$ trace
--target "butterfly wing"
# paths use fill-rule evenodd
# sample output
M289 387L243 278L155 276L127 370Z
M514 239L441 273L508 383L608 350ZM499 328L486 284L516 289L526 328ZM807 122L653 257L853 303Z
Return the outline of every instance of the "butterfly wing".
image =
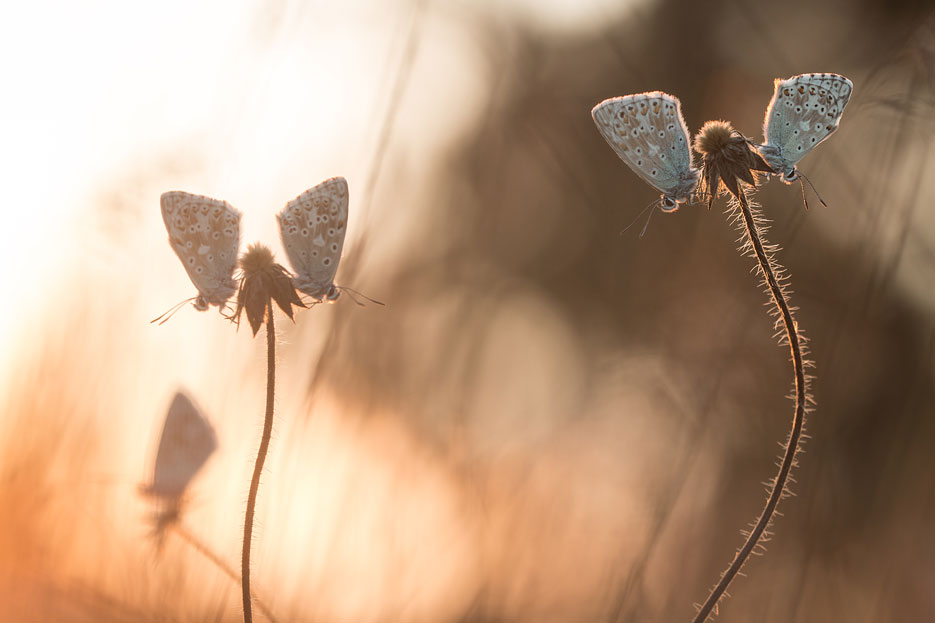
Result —
M152 484L143 489L145 493L167 498L177 498L182 495L192 479L217 448L217 440L213 427L184 393L178 391L170 405L164 425L156 457Z
M592 116L601 134L616 153L634 172L676 204L688 200L697 183L699 172L692 165L689 134L681 112L680 101L672 95L657 91L606 99L593 108Z
M794 76L786 80L776 79L773 97L766 111L764 122L764 135L767 143L760 150L767 163L781 173L791 174L796 164L812 149L836 131L853 88L852 82L844 76L828 73L813 73Z
M163 193L160 200L163 219L169 234L169 242L182 263L191 280L207 303L220 306L237 290L232 276L236 267L239 244L239 229L241 214L226 202L202 196L179 191Z
M281 237L286 254L296 274L295 284L297 289L320 300L331 288L342 252L348 219L348 189L346 180L342 177L334 177L323 182L306 191L288 203L278 216Z

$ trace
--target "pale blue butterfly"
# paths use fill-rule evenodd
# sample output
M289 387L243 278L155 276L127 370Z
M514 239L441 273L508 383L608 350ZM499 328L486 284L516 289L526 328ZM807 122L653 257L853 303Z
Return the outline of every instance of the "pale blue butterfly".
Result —
M296 274L294 281L296 289L320 301L335 301L341 292L333 283L343 248L348 218L348 185L344 177L333 177L309 189L288 203L278 216L281 237L286 254Z
M812 149L836 131L854 85L847 77L831 73L811 73L798 75L785 80L776 79L774 93L765 115L764 126L765 145L756 146L766 162L784 182L791 183L797 180L799 175L795 165Z
M159 497L171 501L179 501L193 478L218 447L214 429L210 423L188 397L183 392L177 392L169 408L163 428L156 456L152 483L141 487L143 493Z
M603 101L592 109L592 116L601 134L621 159L645 181L662 193L659 208L665 212L675 212L681 203L688 202L698 183L700 172L693 166L689 136L678 98L662 92L656 91L611 98Z
M239 244L239 229L241 214L227 202L179 191L163 193L160 200L163 219L169 235L169 242L199 293L192 304L200 311L206 311L211 304L221 308L237 289L237 284L232 276L237 264Z

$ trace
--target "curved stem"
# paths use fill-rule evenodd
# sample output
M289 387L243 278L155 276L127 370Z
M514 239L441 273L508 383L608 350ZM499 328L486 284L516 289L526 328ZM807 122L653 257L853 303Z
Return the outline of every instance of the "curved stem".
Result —
M253 523L260 478L268 449L271 435L273 416L273 403L275 380L275 334L273 316L272 297L267 298L267 344L268 366L266 405L266 410L262 437L256 460L248 498L244 528L242 556L242 593L244 616L245 623L253 623L252 606L250 596L250 557Z
M794 464L804 423L807 388L801 335L792 314L784 291L777 277L774 265L764 246L759 230L742 188L738 198L745 231L774 304L780 315L791 352L795 379L795 404L792 428L784 452L782 461L765 506L745 542L694 618L692 623L702 623L706 621L734 578L758 543L773 517L777 506L783 495L790 472Z

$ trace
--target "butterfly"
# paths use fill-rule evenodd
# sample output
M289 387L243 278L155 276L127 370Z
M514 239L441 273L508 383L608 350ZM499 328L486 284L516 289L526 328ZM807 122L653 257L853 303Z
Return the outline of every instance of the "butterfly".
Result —
M335 177L324 181L306 191L288 203L277 216L283 245L288 259L296 274L294 281L296 289L320 301L335 301L341 293L333 281L341 257L348 219L348 186L344 177Z
M241 214L227 202L179 191L163 193L160 200L163 219L169 235L169 242L198 291L193 303L194 307L200 311L206 311L210 305L222 307L238 288L232 274L236 268L239 245L239 230Z
M776 79L773 97L766 110L764 122L764 135L767 143L756 147L766 162L786 184L797 180L799 175L795 165L812 149L836 131L854 85L847 77L831 73L811 73L798 75L785 80Z
M681 204L689 200L698 183L700 172L693 166L690 148L690 138L681 111L680 101L674 96L657 91L605 99L593 108L591 114L600 133L621 159L641 178L662 193L659 207L664 212L675 212Z
M218 447L214 428L187 396L181 392L176 392L166 417L156 456L152 483L141 487L143 493L170 500L178 500L184 493L193 478Z

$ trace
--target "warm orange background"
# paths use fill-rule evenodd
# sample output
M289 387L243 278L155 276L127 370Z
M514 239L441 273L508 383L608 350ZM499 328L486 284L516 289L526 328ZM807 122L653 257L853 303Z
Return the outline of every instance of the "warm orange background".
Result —
M692 206L653 219L646 237L617 236L657 194L619 161L592 125L589 109L605 97L658 89L680 96L689 128L723 117L756 141L775 78L811 71L843 73L856 85L838 132L800 163L831 208L803 209L800 188L773 181L758 195L785 265L817 368L806 453L765 557L753 559L722 607L722 621L920 621L935 618L935 496L935 186L935 17L926 3L828 2L429 1L129 3L17 3L0 19L0 167L4 178L0 358L0 617L5 621L238 621L240 588L173 533L160 551L148 536L150 505L135 489L148 478L166 409L176 388L185 387L216 426L220 447L194 484L183 526L238 567L243 509L263 416L266 346L218 317L186 307L162 327L148 321L195 291L168 245L158 206L160 193L173 188L224 199L243 211L242 242L265 241L283 258L273 215L298 193L328 177L343 174L351 187L349 235L337 281L387 303L359 308L346 298L279 322L279 371L274 438L260 494L254 544L254 588L282 621L687 621L742 541L739 531L757 516L791 417L789 354L777 345L748 257L743 259L721 211Z

